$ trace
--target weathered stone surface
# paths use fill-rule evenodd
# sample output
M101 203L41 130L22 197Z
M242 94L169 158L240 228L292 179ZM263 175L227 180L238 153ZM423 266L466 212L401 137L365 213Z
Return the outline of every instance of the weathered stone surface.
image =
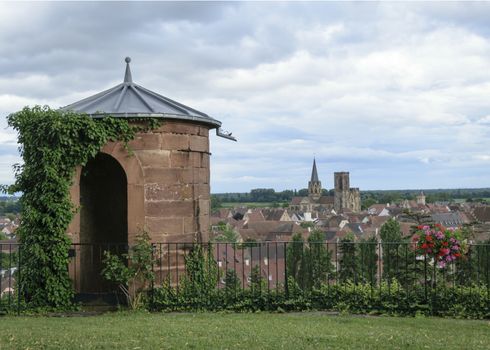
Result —
M133 150L152 150L159 149L160 147L160 134L154 133L143 133L141 134L137 134L134 140L130 141L128 145Z
M185 233L189 233L196 232L197 228L197 218L193 217L185 217L183 218L184 226L184 231Z
M207 199L200 199L198 200L199 206L199 211L200 215L209 215L210 209L210 201Z
M148 230L152 234L184 234L184 218L172 218L150 217L146 217L146 226Z
M197 169L194 169L194 183L204 184L208 184L209 182L209 169L205 168L201 168Z
M119 146L119 142L108 142L106 145L105 144L101 150L101 152L108 153L106 154L111 154L113 152L114 148Z
M173 121L166 121L163 125L151 132L138 134L128 145L135 152L131 155L121 142L110 142L103 147L101 151L114 157L125 171L128 182L128 240L130 244L134 242L137 234L146 228L150 233L153 241L168 241L190 242L197 238L197 229L203 232L202 240L208 240L210 202L209 171L209 128L198 124ZM80 223L80 215L76 214L67 232L74 241L79 241ZM69 191L75 205L79 203L79 173L81 169L78 169L74 184Z
M159 131L162 131L166 133L171 133L182 134L195 135L199 134L200 130L199 126L188 123L177 122L171 121L166 121L159 129Z
M202 157L200 152L189 152L190 158L190 162L189 166L196 168L202 167L201 166L201 159Z
M177 185L153 184L146 184L145 187L145 199L148 201L173 200L181 200L192 199L192 185L187 184Z
M206 126L201 126L199 129L199 135L202 136L209 137L209 128L205 127Z
M140 162L142 167L170 167L170 151L164 150L157 150L150 150L136 151L135 154Z
M193 135L189 137L190 144L190 148L192 151L203 152L208 152L209 148L209 144L208 139L207 137Z
M164 150L189 150L189 137L188 135L180 134L173 134L166 133L162 134L162 139L161 148Z
M209 230L210 220L208 215L200 215L198 218L201 231L203 233L207 232Z
M198 194L198 198L203 199L210 199L210 188L209 184L196 184L196 191Z
M201 167L210 169L210 157L209 153L201 153Z
M176 151L172 151L170 155L170 166L173 168L189 167L191 166L190 157L190 152Z
M192 215L194 208L192 201L151 201L145 203L146 210L146 216L159 217L182 217Z
M181 184L188 184L193 182L193 169L179 168L157 168L149 167L144 169L145 181L148 185L148 183L158 183L170 185Z
M135 184L128 184L128 191L127 195L128 205L128 240L130 243L134 242L135 236L141 232L144 228L145 223L144 186Z
M162 237L164 240L164 242L178 243L179 242L188 243L192 243L196 238L197 237L195 232L193 233L177 234L163 235ZM179 248L183 248L183 246L179 246Z

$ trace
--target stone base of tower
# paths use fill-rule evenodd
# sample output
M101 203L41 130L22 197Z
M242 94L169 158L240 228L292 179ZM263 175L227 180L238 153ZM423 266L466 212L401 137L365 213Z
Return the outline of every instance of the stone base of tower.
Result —
M138 134L129 144L129 153L120 142L110 142L100 151L114 158L124 170L127 180L127 229L128 243L133 243L136 235L144 230L148 232L153 242L178 242L207 241L209 237L210 193L209 179L210 175L209 127L178 121L164 121L161 127L150 132ZM76 172L71 190L72 202L78 207L80 203L80 179L82 172L81 166ZM80 213L78 212L70 225L68 232L74 243L80 242Z

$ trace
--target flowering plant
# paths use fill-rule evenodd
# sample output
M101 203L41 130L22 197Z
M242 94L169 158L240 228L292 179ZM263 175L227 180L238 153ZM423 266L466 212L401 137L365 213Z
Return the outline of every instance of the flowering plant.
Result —
M446 264L459 259L463 257L467 249L466 241L461 241L461 231L458 229L446 228L439 224L428 226L429 225L418 226L416 234L412 238L416 252L423 255L431 256L441 269L442 268L446 267Z

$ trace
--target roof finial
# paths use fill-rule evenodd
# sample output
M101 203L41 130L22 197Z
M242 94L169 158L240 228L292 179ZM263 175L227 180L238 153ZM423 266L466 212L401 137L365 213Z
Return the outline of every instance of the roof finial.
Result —
M124 80L125 83L132 83L132 77L130 68L129 63L131 62L131 58L130 57L126 57L125 60L126 64L126 68Z

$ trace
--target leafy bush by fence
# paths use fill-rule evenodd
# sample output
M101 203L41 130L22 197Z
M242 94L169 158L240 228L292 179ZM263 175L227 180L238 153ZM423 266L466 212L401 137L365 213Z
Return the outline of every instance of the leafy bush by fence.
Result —
M296 239L291 242L269 242L250 249L235 243L195 244L186 248L190 251L184 258L185 271L181 271L180 281L174 278L179 269L172 270L169 263L165 273L160 278L163 284L151 291L150 306L156 310L228 310L243 311L272 310L297 311L310 309L344 311L355 313L384 313L398 315L413 315L420 313L427 315L454 316L473 318L490 318L490 245L470 245L465 258L441 268L426 256L419 256L411 243L380 243L373 240L357 244L347 239L333 244L319 243L311 239L306 241ZM157 246L156 253L161 265L165 265L162 256L169 258L180 246L167 243Z

